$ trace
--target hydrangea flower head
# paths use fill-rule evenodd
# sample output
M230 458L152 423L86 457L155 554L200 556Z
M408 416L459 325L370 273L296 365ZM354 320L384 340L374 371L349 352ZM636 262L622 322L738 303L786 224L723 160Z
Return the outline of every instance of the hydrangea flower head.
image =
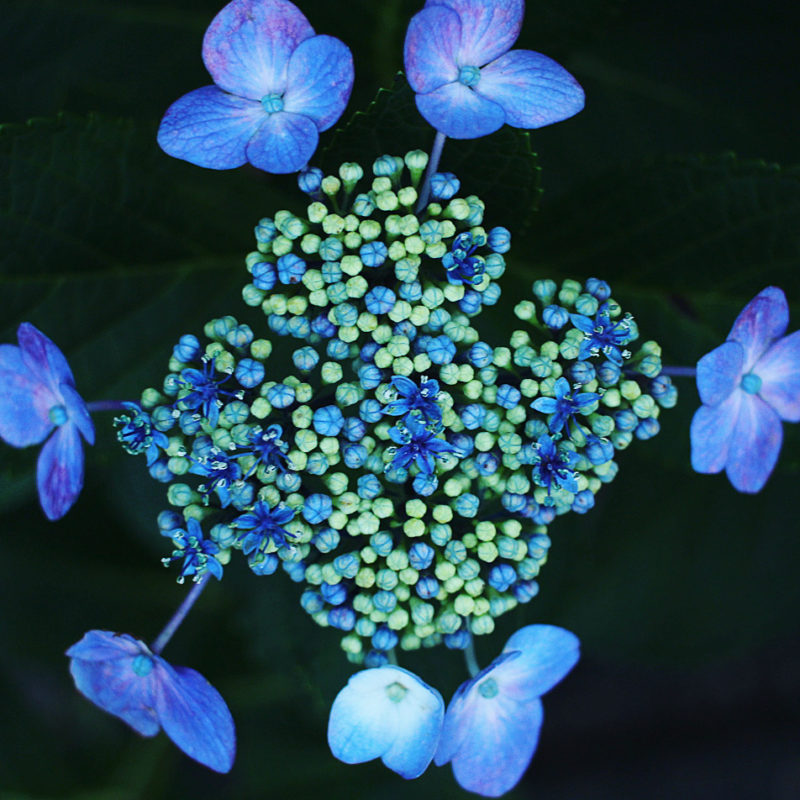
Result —
M395 666L385 666L361 671L352 676L337 696L331 709L328 728L328 742L334 756L347 764L361 763L380 757L385 765L405 778L412 779L422 774L434 757L444 717L444 704L440 694L411 672Z
M218 13L205 33L202 58L216 85L203 87L186 94L168 108L158 131L158 143L166 153L203 167L226 170L249 163L270 173L287 173L302 170L317 147L319 133L331 127L341 115L349 99L354 77L351 52L339 39L325 35L316 35L305 16L289 0L233 0Z
M693 417L691 428L692 467L700 473L716 473L724 469L733 486L741 492L756 493L764 486L776 463L782 443L782 421L800 422L800 330L784 337L788 322L788 306L783 290L768 286L746 305L737 318L725 342L701 358L697 366L697 384L702 404Z
M453 138L477 138L494 132L505 124L521 128L537 128L563 120L579 112L584 106L584 91L570 73L546 55L526 50L510 50L520 32L524 11L524 0L427 0L425 8L411 19L405 42L404 59L408 80L416 95L416 104L423 117L437 130Z
M77 689L94 704L124 721L142 736L154 736L162 729L183 752L202 764L224 774L232 768L235 754L235 733L233 719L223 699L201 674L189 668L173 666L150 650L145 643L127 634L118 634L108 631L92 630L65 652L71 659L70 670Z
M84 401L77 392L73 376L67 361L57 346L30 323L22 323L18 329L18 346L2 344L0 350L0 437L13 447L25 447L46 441L37 461L37 488L42 508L49 519L56 520L64 516L77 498L83 486L84 459L80 435L90 444L94 444L94 428Z
M498 797L508 791L520 780L535 752L543 719L541 696L562 680L579 659L579 641L573 634L561 628L547 625L530 625L521 629L511 636L499 657L475 677L461 685L448 706L434 762L440 766L450 762L456 779L463 788L485 796Z

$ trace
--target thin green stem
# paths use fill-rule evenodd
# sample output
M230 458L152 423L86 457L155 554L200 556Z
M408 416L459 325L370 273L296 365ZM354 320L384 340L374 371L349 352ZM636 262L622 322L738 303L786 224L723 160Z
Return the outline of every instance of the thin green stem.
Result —
M389 663L393 666L398 666L397 658L394 647L386 652L386 655Z
M474 645L474 639L470 633L467 647L463 650L466 666L471 678L473 678L481 671L477 661Z
M446 137L442 132L437 131L432 148L430 157L420 191L419 199L415 210L417 214L426 207L430 196L431 186L431 177L437 171Z

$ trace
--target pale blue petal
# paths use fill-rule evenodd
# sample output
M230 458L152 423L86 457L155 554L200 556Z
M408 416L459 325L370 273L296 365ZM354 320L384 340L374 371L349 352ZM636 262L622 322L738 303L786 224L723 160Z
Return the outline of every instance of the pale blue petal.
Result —
M542 702L537 699L521 702L500 687L498 693L492 697L484 697L480 690L483 681L493 678L493 671L487 671L484 677L466 684L470 688L463 694L458 694L448 708L439 748L436 755L436 763L440 765L451 761L455 778L464 789L495 798L511 789L523 775L535 751L543 718Z
M738 342L727 341L704 356L697 363L696 381L701 401L708 405L715 405L726 399L738 386L741 380L744 357L744 350Z
M461 19L463 32L458 53L459 65L482 66L508 50L514 43L519 35L524 14L524 0L427 0L426 8L435 5L444 5L456 11Z
M0 417L0 437L13 447L24 447L40 443L54 427L47 412L58 401L47 386L42 384L28 369L23 361L19 348L9 345L1 345L0 350Z
M51 520L57 520L64 516L76 500L83 486L83 468L84 460L81 440L77 426L69 421L57 429L43 447L37 460L37 485L40 502L45 515Z
M236 744L234 723L227 705L216 689L197 671L184 667L172 667L161 659L156 696L156 707L159 719L165 732L180 749L192 758L211 769L221 773L228 773L233 766Z
M444 705L440 695L416 676L400 667L387 666L363 671L352 676L337 696L332 707L328 727L328 742L334 756L346 763L362 763L381 756L388 767L406 778L414 778L421 774L432 760L438 741L444 714ZM399 691L403 695L399 701L392 700L389 693Z
M783 420L793 422L800 422L800 331L796 331L775 343L758 361L752 370L762 379L762 387L758 394L771 405Z
M501 56L481 70L480 82L474 87L477 92L501 106L505 113L505 121L510 125L522 128L537 128L567 119L582 110L584 106L584 91L572 75L555 61L540 53L526 50L513 50Z
M452 138L461 139L478 138L494 132L504 125L505 115L501 107L481 96L463 84L456 82L444 85L429 93L416 95L415 99L418 109L424 118L437 130Z
M731 441L726 466L726 473L733 486L740 492L756 493L764 486L776 463L782 443L782 425L776 412L763 400L758 396L741 392L742 397L736 425Z
M146 677L138 675L132 669L136 656L150 653L144 644L127 636L116 637L113 633L105 631L89 631L81 641L71 647L66 654L71 657L70 670L77 689L88 699L102 709L120 718L142 735L154 736L160 729L155 707L155 687L157 679L157 664Z
M318 142L318 130L311 118L298 114L291 114L287 112L278 112L269 115L247 147L247 160L256 167L270 173L281 174L299 171L306 165L316 149Z
M493 673L498 682L502 682L502 690L511 694L518 700L529 700L544 694L564 678L580 658L580 643L578 637L563 628L549 625L528 625L511 635L503 650L503 654L518 651L520 655L516 658L511 658L499 665Z
M411 19L407 32L404 47L404 61L407 78L412 89L419 93L426 93L458 79L459 67L456 63L456 54L461 35L461 25L458 15L450 9L440 5L436 5L422 10Z
M59 383L68 383L74 386L74 378L66 359L60 349L46 336L30 323L22 323L19 327L17 333L23 359L30 370L42 383L47 384L52 391L56 394Z
M287 0L234 0L220 11L207 29L203 43L203 60L214 81L219 87L242 97L258 101L266 94L283 94L286 86L287 67L291 54L300 43L315 34L309 22L296 6Z
M735 391L723 402L715 406L702 405L695 413L690 426L691 458L692 469L700 473L717 473L723 469L727 460L730 444L738 417L740 404L743 392Z
M93 424L85 402L78 393L76 389L71 385L62 383L59 387L70 421L74 423L89 444L93 446L95 439L95 433Z
M776 287L767 287L748 303L737 318L727 338L739 342L745 350L743 373L749 372L755 363L766 350L772 341L783 335L788 325L789 315L788 305L783 291Z
M347 104L353 86L354 72L351 52L341 41L331 36L319 35L302 42L293 53L289 61L287 88L283 99L285 111L305 115L313 120L320 132L328 129L339 119Z
M531 407L540 412L546 414L554 414L558 407L558 403L556 399L551 397L540 397L531 404Z
M186 94L171 105L162 119L157 136L158 145L168 154L202 167L214 169L231 169L242 165L247 162L246 153L247 144L267 117L260 103L240 98L226 93L214 86L206 86Z

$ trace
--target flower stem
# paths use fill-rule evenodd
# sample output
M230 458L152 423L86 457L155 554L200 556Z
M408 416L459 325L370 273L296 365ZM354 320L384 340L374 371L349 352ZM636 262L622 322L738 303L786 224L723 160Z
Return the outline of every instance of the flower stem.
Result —
M430 157L423 180L419 197L415 211L418 213L426 206L430 196L431 186L431 177L437 171L446 137L442 132L437 131L435 139L432 148Z
M397 657L394 648L391 649L385 652L389 663L393 666L398 666Z
M661 370L662 374L677 377L696 377L696 367L674 367L664 366Z
M122 401L115 401L106 400L102 401L94 401L86 403L87 410L91 413L109 411L121 411L125 410Z
M466 666L471 678L474 678L480 671L480 669L476 657L474 645L474 640L471 634L470 634L467 647L463 650Z
M169 641L181 624L209 581L210 575L207 573L198 580L170 619L154 641L151 647L151 651L155 654L160 654Z

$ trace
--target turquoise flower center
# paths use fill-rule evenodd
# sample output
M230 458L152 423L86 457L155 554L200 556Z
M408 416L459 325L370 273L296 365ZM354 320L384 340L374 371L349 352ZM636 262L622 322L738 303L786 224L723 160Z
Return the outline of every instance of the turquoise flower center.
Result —
M260 101L263 108L266 112L270 114L282 111L284 107L282 96L277 94L268 94L263 96Z
M494 678L487 678L478 685L478 692L485 698L490 699L495 697L500 691Z
M50 420L55 426L60 426L66 423L68 419L66 408L62 405L57 405L50 408L49 413Z
M750 394L756 394L760 391L762 384L762 379L751 371L742 377L740 385L743 391Z
M151 671L153 667L153 661L151 657L145 654L140 654L133 659L132 668L135 674L140 677L146 677Z
M386 687L386 694L393 703L400 703L408 692L407 688L397 682L394 682Z
M460 68L458 77L458 81L464 85L471 88L477 85L481 76L480 69L474 66L465 66Z

